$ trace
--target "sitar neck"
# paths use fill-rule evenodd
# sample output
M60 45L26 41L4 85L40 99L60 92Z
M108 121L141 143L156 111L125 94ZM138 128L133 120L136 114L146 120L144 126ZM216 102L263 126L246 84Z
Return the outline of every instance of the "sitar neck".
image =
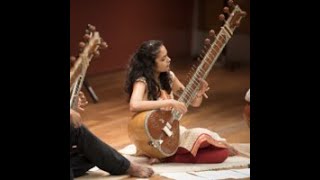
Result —
M247 14L243 11L242 11L238 5L236 5L227 20L221 28L219 32L214 41L208 49L205 55L202 59L198 67L195 69L184 90L177 101L183 102L187 108L191 104L200 88L200 83L199 79L206 79L213 66L224 48L232 36L236 28L240 25L240 20ZM180 113L173 109L172 113L175 118L179 120L182 116Z
M193 102L190 102L194 99L200 87L200 83L199 79L206 79L213 66L221 53L223 49L231 37L231 36L227 31L225 27L223 26L220 31L215 40L210 47L199 65L191 77L182 94L179 99L180 102L184 102L187 107Z
M88 29L86 31L86 35L82 38L84 38L85 42L80 42L79 45L81 49L78 58L73 58L69 59L74 62L70 64L74 64L70 70L70 108L75 109L77 108L78 102L78 96L82 86L87 70L87 69L92 58L99 55L100 54L98 50L103 48L107 48L107 44L103 41L99 34L99 32L95 31L95 27L91 25L88 25Z

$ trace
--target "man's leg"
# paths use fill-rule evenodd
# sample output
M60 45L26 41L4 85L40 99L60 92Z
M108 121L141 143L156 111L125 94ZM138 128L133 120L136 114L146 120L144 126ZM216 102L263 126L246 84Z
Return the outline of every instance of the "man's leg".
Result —
M85 175L88 170L95 166L92 162L87 159L84 155L79 152L77 148L74 148L70 153L70 164L72 171L74 177L77 177Z
M73 172L71 166L70 169L70 180L74 180Z
M126 174L127 170L129 169L130 163L127 159L110 146L106 144L93 134L83 125L77 128L70 127L71 139L73 139L71 143L72 145L76 145L78 150L85 156L87 160L95 165L101 169L112 174L117 175L122 174Z
M78 140L76 139L79 137L78 132L71 124L70 126L70 179L74 179L72 178L77 177L84 175L87 171L93 167L94 167L94 164L87 159L84 155L80 153L78 148L77 147Z

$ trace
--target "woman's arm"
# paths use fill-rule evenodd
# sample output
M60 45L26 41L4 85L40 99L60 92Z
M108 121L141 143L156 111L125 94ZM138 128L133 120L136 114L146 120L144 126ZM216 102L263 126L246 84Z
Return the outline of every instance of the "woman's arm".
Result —
M161 100L157 101L153 100L144 100L144 95L146 92L147 87L145 83L138 81L134 83L133 90L130 101L130 111L133 112L137 112L156 109L165 108L171 107L177 110L177 111L181 113L185 113L187 110L184 104L173 99Z

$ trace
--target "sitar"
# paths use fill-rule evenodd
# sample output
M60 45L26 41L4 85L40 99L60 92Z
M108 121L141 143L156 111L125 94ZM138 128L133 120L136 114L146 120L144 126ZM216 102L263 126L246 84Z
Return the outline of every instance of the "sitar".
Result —
M80 42L79 45L80 49L79 54L77 58L73 57L70 58L70 108L75 109L77 108L78 100L78 96L82 86L85 76L91 60L95 57L98 57L100 54L99 49L107 48L107 45L100 36L99 32L97 31L96 30L95 26L88 24L83 37L84 41Z
M179 126L179 122L183 115L174 109L170 111L156 110L145 111L135 114L129 122L128 129L129 138L142 153L150 157L159 158L165 158L174 155L178 148L180 135ZM204 79L207 77L210 71L227 43L232 36L234 31L240 24L241 19L246 15L246 12L241 10L240 6L234 4L233 1L229 1L229 7L223 7L223 11L228 14L228 18L226 21L224 14L219 15L220 20L225 21L217 36L212 29L209 34L215 37L214 41L210 46L206 48L206 52L204 56L199 59L200 63L197 68L191 69L192 76L189 77L187 81L188 82L178 100L178 101L182 102L188 107L195 97L200 87L199 78ZM206 38L205 43L210 45L210 40ZM230 14L229 8L234 8Z

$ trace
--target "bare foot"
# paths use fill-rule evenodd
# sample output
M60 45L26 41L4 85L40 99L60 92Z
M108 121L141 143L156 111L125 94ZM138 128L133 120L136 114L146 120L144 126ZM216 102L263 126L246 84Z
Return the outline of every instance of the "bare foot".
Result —
M157 164L161 162L161 160L156 158L149 158L148 163L148 164L152 165L153 164Z
M128 168L127 172L130 176L142 178L146 178L151 177L154 173L154 172L151 168L142 166L139 165L131 162L129 169Z

